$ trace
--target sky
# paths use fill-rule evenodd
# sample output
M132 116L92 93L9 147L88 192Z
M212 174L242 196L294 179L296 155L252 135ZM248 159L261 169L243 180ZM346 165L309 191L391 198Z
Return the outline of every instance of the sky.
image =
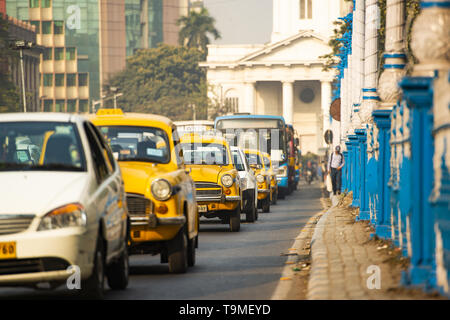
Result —
M204 0L204 4L211 14L216 20L216 27L221 34L222 38L218 40L211 39L211 43L216 44L262 44L270 41L272 29L272 0Z

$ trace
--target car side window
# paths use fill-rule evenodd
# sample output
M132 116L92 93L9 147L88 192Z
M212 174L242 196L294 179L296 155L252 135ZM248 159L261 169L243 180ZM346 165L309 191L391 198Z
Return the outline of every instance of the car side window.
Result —
M87 122L85 122L84 127L89 144L91 152L91 156L93 161L95 173L96 173L97 180L99 184L105 180L108 177L109 173L100 145L98 140L95 135L95 134L89 126Z
M115 160L111 150L108 144L105 139L100 132L97 127L95 127L92 123L88 123L89 126L95 134L99 142L102 149L102 152L106 161L109 170L112 174L116 169L115 164Z

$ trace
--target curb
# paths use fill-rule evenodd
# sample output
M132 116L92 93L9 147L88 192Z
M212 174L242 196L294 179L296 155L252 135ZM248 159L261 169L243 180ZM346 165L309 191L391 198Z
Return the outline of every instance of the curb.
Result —
M326 246L323 237L325 228L330 212L333 207L331 207L323 214L316 226L311 241L311 262L310 277L308 282L307 297L308 300L326 300L330 298L329 291L328 266L328 255Z

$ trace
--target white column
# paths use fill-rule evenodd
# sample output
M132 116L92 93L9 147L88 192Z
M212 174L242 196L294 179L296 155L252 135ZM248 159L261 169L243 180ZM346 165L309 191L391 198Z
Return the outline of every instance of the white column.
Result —
M361 109L359 112L360 119L363 124L365 124L369 122L372 116L372 112L378 103L376 99L377 95L378 57L378 31L379 17L378 0L366 0L365 31L365 46L364 77L363 100L361 105Z
M283 103L283 116L287 124L293 124L293 84L295 84L291 81L284 81L282 85L283 95L282 99Z
M348 68L344 69L344 75L341 81L341 135L341 139L346 139L347 131L348 133L349 119L349 114L347 98L348 78Z
M331 94L331 83L332 82L324 80L326 81L321 81L321 106L323 117L323 130L324 132L329 129L330 129L331 124L330 123L330 116Z
M255 82L246 82L245 85L245 99L243 107L242 112L247 112L251 114L255 114Z
M352 88L351 108L352 112L351 127L351 132L360 127L361 123L360 118L358 114L362 98L362 90L364 78L364 54L365 42L364 44L365 36L365 0L356 0L353 15L352 45L352 75L353 79L352 84Z
M387 0L386 5L386 29L384 62L385 68L379 80L378 92L382 101L381 106L383 108L392 108L400 97L400 91L398 85L398 83L405 74L404 65L405 67L404 38L405 34L404 30L405 18L405 4L404 0Z

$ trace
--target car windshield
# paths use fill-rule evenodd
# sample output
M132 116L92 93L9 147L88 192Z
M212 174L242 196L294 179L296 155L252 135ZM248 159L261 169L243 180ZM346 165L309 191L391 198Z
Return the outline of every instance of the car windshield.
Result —
M245 153L247 159L249 164L252 165L262 165L261 157L257 154L251 153Z
M213 144L201 143L182 143L181 147L183 151L183 155L185 164L215 165L228 165L229 163L227 148L225 145L212 143Z
M48 122L0 122L0 171L46 170L55 171L86 171L85 160L83 150L76 125L72 123Z
M170 160L170 147L168 138L166 132L161 129L153 127L121 126L100 126L99 128L105 139L110 145L115 158L119 161L137 161L161 163L168 163Z
M245 166L243 162L243 160L240 155L239 151L235 150L233 152L232 150L233 160L237 170L240 171L245 171Z
M264 165L266 168L270 168L270 159L267 157L263 157Z

